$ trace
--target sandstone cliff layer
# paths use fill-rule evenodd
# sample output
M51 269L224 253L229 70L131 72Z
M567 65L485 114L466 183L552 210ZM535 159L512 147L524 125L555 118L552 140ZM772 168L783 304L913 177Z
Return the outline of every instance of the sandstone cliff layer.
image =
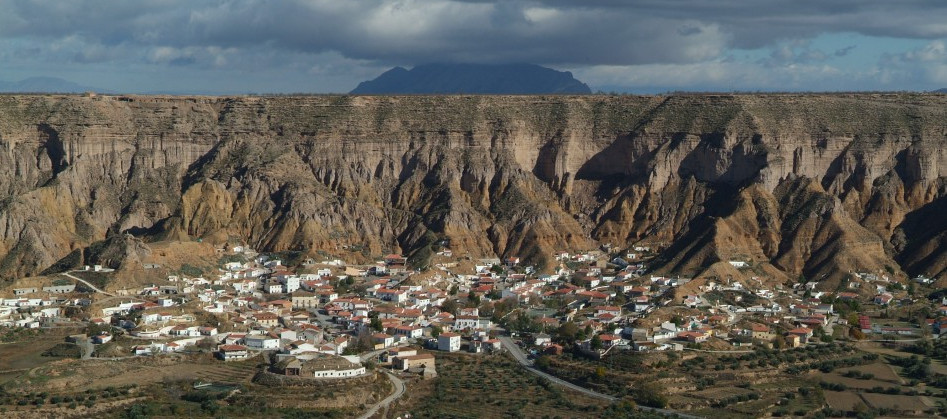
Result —
M261 250L337 251L344 246L362 248L367 256L400 249L421 264L434 246L448 242L456 253L474 256L515 255L545 264L554 250L590 248L600 241L622 246L644 240L662 246L661 269L693 275L731 258L750 261L761 275L841 276L851 270L939 275L947 270L945 177L947 168L947 97L940 95L839 95L581 96L246 97L48 96L0 96L0 274L23 275L43 271L63 258L118 235L131 234L146 240L169 239L244 240Z

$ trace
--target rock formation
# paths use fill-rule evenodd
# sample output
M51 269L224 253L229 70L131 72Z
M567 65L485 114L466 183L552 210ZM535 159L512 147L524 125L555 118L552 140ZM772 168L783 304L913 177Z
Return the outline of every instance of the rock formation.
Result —
M142 254L141 243L111 238L130 234L145 240L202 238L219 243L238 236L261 250L337 251L343 246L362 246L367 257L399 249L421 265L437 244L448 240L456 255L516 255L547 266L554 250L592 248L598 241L623 246L644 240L662 248L659 269L691 275L730 259L748 260L760 274L779 277L839 277L854 271L941 275L947 270L945 174L947 167L947 97L937 95L836 95L554 96L277 97L0 96L0 273L6 276L39 273L78 249L109 248L112 255Z

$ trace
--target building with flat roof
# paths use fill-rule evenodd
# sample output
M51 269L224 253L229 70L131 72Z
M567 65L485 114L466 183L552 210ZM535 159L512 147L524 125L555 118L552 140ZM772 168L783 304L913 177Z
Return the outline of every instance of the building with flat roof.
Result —
M438 350L450 352L456 352L460 350L461 342L461 336L455 333L451 333L441 333L438 337Z
M393 368L397 370L403 371L415 368L435 369L435 359L434 354L420 354L408 356L400 356L393 359Z
M361 376L366 373L365 367L350 361L344 357L326 354L322 354L311 359L305 360L295 357L286 357L275 365L276 371L287 376L296 376L304 378L326 379L333 378L348 378Z

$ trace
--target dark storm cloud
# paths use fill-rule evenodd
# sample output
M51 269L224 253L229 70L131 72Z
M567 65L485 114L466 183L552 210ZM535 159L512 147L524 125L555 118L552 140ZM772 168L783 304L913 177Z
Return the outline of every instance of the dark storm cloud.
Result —
M628 64L654 62L693 62L718 54L726 44L726 36L713 25L691 19L635 18L598 8L552 8L530 2L475 3L451 1L258 1L222 2L160 1L126 2L87 1L56 2L0 0L0 7L9 13L0 19L0 35L7 37L36 38L59 38L77 36L89 43L110 46L133 45L182 48L207 46L245 48L260 46L313 53L336 51L350 58L402 62L451 61L508 61L597 64ZM693 34L702 34L701 39L693 39Z
M398 1L366 0L210 1L154 0L124 1L96 0L0 0L0 37L33 40L71 39L83 42L73 54L82 60L108 59L110 54L82 52L87 48L257 48L313 53L333 51L354 59L407 63L438 61L515 61L570 65L620 65L697 62L722 55L730 47L748 48L772 45L779 40L813 36L824 32L856 32L869 35L932 38L947 36L947 2L923 1L820 1L652 0L630 1L587 0L487 1L408 0Z
M124 80L126 90L177 83L197 87L213 82L221 91L241 91L249 88L274 91L344 91L394 65L411 65L429 62L528 62L570 69L591 84L612 85L710 86L730 89L745 86L782 88L788 80L805 89L811 84L833 88L825 80L861 83L866 80L886 86L919 85L917 80L940 81L947 72L935 58L921 62L925 69L910 72L909 55L900 60L880 60L875 68L865 60L881 39L898 38L918 43L877 52L896 55L927 44L940 45L947 36L947 1L817 0L194 0L0 0L0 79L55 73L67 78L78 72L88 85ZM838 41L844 36L858 44L857 54ZM822 36L837 37L829 42L814 42Z
M721 0L636 0L632 1L610 0L537 0L541 4L562 9L598 9L629 16L658 17L670 20L693 19L721 25L725 32L732 35L732 46L743 48L753 48L765 46L782 39L799 38L809 38L821 33L853 32L873 36L933 39L947 36L947 2L935 0L905 0L901 1L865 0Z

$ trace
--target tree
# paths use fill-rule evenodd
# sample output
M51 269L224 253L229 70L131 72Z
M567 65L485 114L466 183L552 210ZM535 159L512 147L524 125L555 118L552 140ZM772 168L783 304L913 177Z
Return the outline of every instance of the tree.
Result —
M450 299L447 299L441 306L441 310L448 313L455 314L457 311L457 304L454 300Z
M437 338L442 332L442 328L436 325L432 325L434 326L431 326L431 336L435 338Z
M540 330L540 326L534 319L524 312L520 311L516 315L510 322L509 320L507 327L512 330L522 332L535 332Z
M493 306L494 310L493 312L492 319L495 323L500 323L501 318L502 318L512 311L518 305L514 299L503 299L495 302Z
M477 295L472 291L468 293L467 300L467 306L470 307L475 307L479 306L480 302L480 297Z
M377 316L372 318L371 317L370 326L371 328L377 332L379 332L383 330L383 326L381 321Z
M599 335L594 335L590 341L590 348L595 351L601 350L603 346L602 341Z
M203 339L202 339L198 342L196 346L199 348L203 350L210 350L215 348L217 344L217 342L212 338L208 337Z
M478 307L479 315L482 317L492 317L495 311L493 302L484 302Z
M549 368L551 362L548 355L543 355L539 357L538 357L534 363L535 367L541 370L545 370Z
M787 345L786 341L785 340L782 336L775 336L771 342L774 349L780 350L784 349Z
M558 328L555 333L558 341L565 342L574 342L579 334L579 328L575 323L571 321L567 321Z
M449 295L454 296L458 293L459 289L459 286L455 284L449 288Z
M640 385L633 393L633 397L637 403L646 406L657 408L665 408L668 404L668 400L661 385L655 382L647 382Z
M219 406L216 402L216 401L209 399L202 401L201 404L201 409L208 412L208 413L212 414L216 413L219 408Z

